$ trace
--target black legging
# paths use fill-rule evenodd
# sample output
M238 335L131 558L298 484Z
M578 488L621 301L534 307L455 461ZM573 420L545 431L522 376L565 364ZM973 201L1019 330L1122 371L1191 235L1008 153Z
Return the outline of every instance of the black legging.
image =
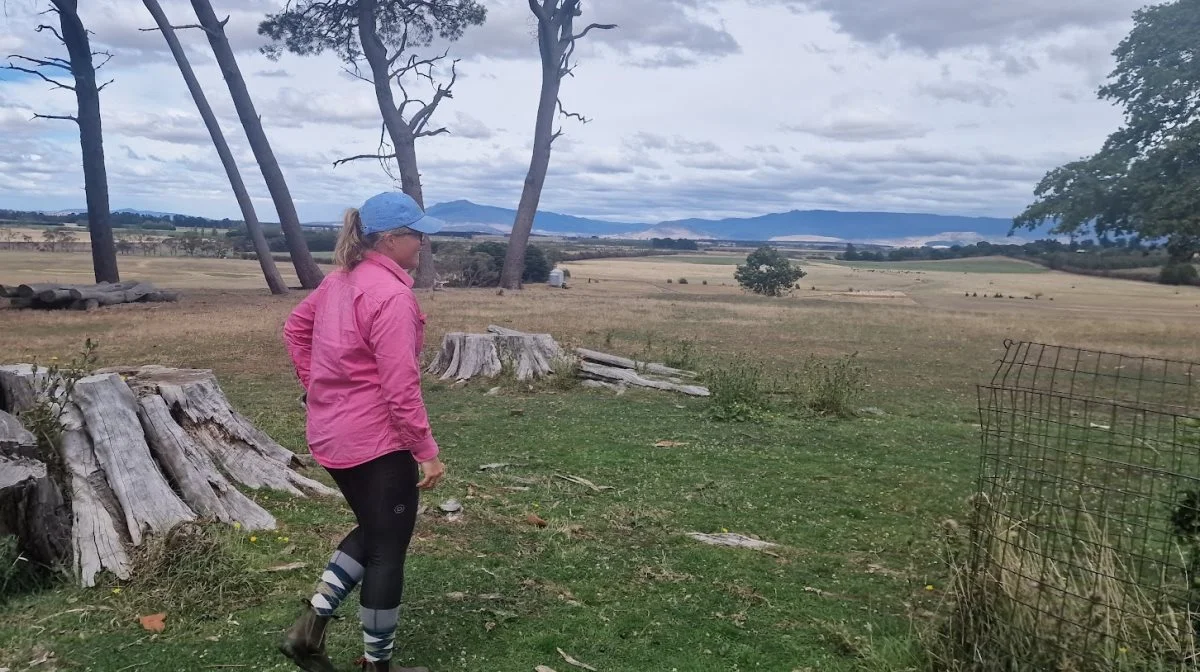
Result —
M416 461L409 451L395 451L358 466L346 469L328 469L356 517L358 524L340 543L339 550L352 558L365 568L360 597L361 606L370 609L394 609L400 605L403 593L405 559L416 521L419 497L418 483L419 473Z

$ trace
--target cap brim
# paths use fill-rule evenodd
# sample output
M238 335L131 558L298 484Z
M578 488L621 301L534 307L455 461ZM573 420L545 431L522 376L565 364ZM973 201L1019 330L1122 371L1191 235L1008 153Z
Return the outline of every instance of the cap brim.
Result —
M432 235L440 232L444 227L444 223L438 219L427 215L406 227L410 229L426 235Z

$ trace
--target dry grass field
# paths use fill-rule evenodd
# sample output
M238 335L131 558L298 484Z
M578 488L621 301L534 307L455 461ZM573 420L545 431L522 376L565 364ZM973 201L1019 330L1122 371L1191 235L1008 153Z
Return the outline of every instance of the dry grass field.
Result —
M775 300L744 295L733 280L735 258L702 257L602 260L570 263L570 290L531 287L522 292L448 290L421 295L433 349L443 333L502 324L629 356L663 358L685 352L699 370L746 358L776 372L794 370L812 355L824 358L857 353L869 386L862 403L883 409L885 416L838 421L782 411L756 423L715 423L702 402L659 394L513 389L488 397L485 385L457 389L429 380L426 394L452 477L437 497L461 497L467 508L465 524L423 518L412 561L404 659L440 671L528 670L539 664L562 670L558 647L602 670L901 670L921 666L915 635L944 582L932 542L941 519L961 514L978 466L974 384L989 374L1004 339L1023 339L1200 361L1200 290L1011 268L1006 260L861 267L806 261L802 291ZM146 363L213 368L240 410L291 449L305 450L297 388L280 341L281 324L302 293L275 299L263 290L255 262L122 257L122 275L185 291L179 304L117 306L86 314L0 310L0 362L66 358L88 337L98 340L103 365ZM196 612L186 605L164 605L179 620L164 634L148 640L129 617L141 603L119 584L90 592L62 587L22 596L0 621L0 666L21 669L42 650L52 650L65 669L194 669L177 661L204 658L206 665L287 670L271 656L271 643L312 581L304 572L256 578L253 594ZM235 549L241 571L297 559L317 566L350 521L337 503L298 503L256 494L279 514L289 544L241 539ZM0 283L88 280L88 259L81 255L0 253ZM729 528L783 544L777 557L696 546L679 533ZM576 492L554 475L567 472L618 488L606 493ZM330 642L345 660L358 646L352 626L341 624ZM496 460L524 464L518 475L477 471L477 466ZM543 531L521 523L534 510L552 523ZM662 438L686 444L675 449L652 448ZM502 595L499 601L475 600L475 595Z

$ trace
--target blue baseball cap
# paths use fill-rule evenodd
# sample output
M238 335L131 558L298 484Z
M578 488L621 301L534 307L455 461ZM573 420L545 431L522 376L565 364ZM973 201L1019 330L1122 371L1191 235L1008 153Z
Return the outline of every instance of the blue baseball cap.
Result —
M364 234L368 235L387 232L402 228L408 228L423 234L432 235L442 230L443 224L440 220L427 216L413 198L401 192L384 192L370 198L358 209Z

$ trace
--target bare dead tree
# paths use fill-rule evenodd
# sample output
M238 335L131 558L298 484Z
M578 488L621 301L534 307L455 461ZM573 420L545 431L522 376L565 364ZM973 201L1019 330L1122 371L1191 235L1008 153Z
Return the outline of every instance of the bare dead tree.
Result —
M373 85L382 120L380 148L375 154L362 154L338 160L335 165L363 159L378 159L390 176L387 161L395 159L402 190L424 208L423 189L416 150L416 139L449 133L448 129L431 124L440 103L453 97L452 90L457 78L457 60L450 60L449 81L439 83L436 74L449 58L448 52L430 56L418 55L411 50L429 46L434 35L456 41L467 27L484 23L487 10L475 0L297 0L263 22L258 31L276 42L265 51L276 58L282 50L304 55L335 51L347 65L347 73ZM433 287L436 277L431 244L426 240L414 284L421 288ZM425 98L409 90L416 86L428 89ZM367 73L360 67L365 60ZM394 88L401 94L399 103Z
M96 73L113 57L109 52L94 52L91 47L89 35L78 14L77 0L51 0L51 6L42 15L58 15L59 28L46 24L37 25L36 32L49 32L67 49L69 58L53 57L38 58L21 55L10 55L6 68L35 76L52 85L53 89L64 89L74 92L77 104L77 115L34 114L34 118L73 121L79 128L94 275L97 282L120 282L114 237L112 228L107 176L103 147L103 133L99 94L111 81L97 85ZM56 78L64 73L71 75L75 85L66 84ZM93 59L98 56L104 58L97 66Z
M317 287L324 276L310 253L291 194L255 107L224 30L228 18L219 21L209 0L191 0L192 7L209 42L227 85L248 140L275 206L294 267L303 288L310 289Z
M288 288L276 265L269 246L256 215L252 201L222 130L172 26L157 0L143 0L144 4L156 22L173 55L207 129L226 172L246 225L248 234L252 242L267 284L272 294L280 295L288 293Z
M554 130L554 122L558 116L573 118L584 123L589 121L580 114L567 112L562 105L560 94L562 79L573 74L573 57L577 42L594 30L610 30L616 28L615 24L592 23L576 33L575 21L582 13L582 0L528 0L529 6L537 21L537 32L542 71L542 81L534 135L534 143L530 165L516 213L500 282L502 289L520 289L523 275L525 252L547 175L553 142L562 135L562 129Z

